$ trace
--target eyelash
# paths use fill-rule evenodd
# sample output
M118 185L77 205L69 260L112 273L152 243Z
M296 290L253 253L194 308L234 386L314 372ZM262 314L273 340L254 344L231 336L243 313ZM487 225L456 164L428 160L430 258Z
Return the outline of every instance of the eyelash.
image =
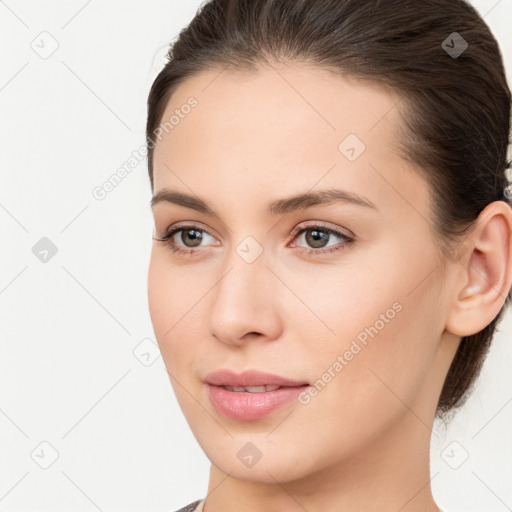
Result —
M314 255L330 253L346 249L348 245L354 242L354 239L339 231L320 224L315 224L295 229L293 233L293 240L307 231L320 231L341 238L343 242L337 245L327 249L310 249L299 246L299 252L309 255ZM209 234L206 230L194 225L181 225L170 230L163 236L153 240L164 243L171 249L173 253L183 255L187 254L190 255L197 252L195 249L183 249L178 246L172 241L172 237L177 233L181 231L194 230Z

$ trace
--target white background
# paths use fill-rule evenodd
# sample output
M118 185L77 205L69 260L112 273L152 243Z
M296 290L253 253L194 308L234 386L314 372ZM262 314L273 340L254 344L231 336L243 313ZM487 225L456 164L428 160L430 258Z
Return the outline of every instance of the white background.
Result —
M148 310L146 282L152 231L149 182L145 158L103 201L94 198L91 191L102 184L144 144L147 93L164 60L168 45L193 16L199 0L132 2L108 0L36 1L7 0L0 2L0 43L1 165L0 214L3 240L0 267L1 356L0 361L0 509L4 511L173 511L206 495L209 463L193 436L177 404L154 339ZM509 311L492 347L476 391L445 432L439 423L434 431L431 464L433 492L439 504L449 512L502 512L512 509L512 372L512 319ZM509 80L512 84L512 0L474 1L501 45ZM44 264L32 253L32 247L45 236L57 247L57 253ZM58 46L55 53L43 60L30 45ZM146 367L133 353L151 351L153 363ZM55 449L59 457L51 464Z

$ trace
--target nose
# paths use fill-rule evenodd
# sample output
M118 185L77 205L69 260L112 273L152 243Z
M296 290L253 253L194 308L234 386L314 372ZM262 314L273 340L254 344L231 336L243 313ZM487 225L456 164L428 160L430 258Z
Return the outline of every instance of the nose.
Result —
M211 298L210 321L210 333L225 344L240 346L249 339L273 340L279 337L281 325L279 314L278 294L276 291L279 281L267 266L266 259L262 253L255 261L248 263L234 251L227 263L227 269L215 288Z

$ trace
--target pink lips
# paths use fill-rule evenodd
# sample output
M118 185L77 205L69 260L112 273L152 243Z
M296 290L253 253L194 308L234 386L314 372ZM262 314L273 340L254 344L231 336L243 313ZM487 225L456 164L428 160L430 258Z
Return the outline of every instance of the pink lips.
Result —
M208 374L204 380L208 387L209 397L211 402L218 412L230 418L248 421L262 418L283 405L297 398L308 386L307 382L294 380L267 373L250 370L237 374L229 370L221 370ZM230 391L221 386L239 387L252 386L263 386L265 385L283 386L275 390L258 392Z

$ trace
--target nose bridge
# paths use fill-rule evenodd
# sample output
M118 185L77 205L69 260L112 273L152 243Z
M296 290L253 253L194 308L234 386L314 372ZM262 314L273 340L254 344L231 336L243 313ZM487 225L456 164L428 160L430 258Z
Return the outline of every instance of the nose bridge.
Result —
M255 332L271 335L269 331L275 319L276 309L273 299L276 295L271 292L273 275L267 267L268 260L261 244L253 236L247 236L230 250L226 257L223 267L222 276L216 287L210 318L212 333L225 342L238 342L247 332Z
M226 258L222 275L224 276L218 284L218 290L215 302L218 304L226 301L233 302L241 307L254 307L260 294L261 285L268 280L267 274L271 274L267 266L267 261L262 245L257 242L253 237L249 236L244 239L232 248Z

